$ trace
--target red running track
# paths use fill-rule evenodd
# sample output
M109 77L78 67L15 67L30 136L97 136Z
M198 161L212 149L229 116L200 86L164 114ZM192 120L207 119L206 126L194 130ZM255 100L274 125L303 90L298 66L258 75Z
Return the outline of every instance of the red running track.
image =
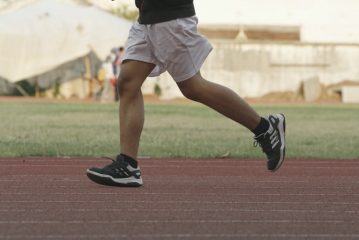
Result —
M287 160L277 173L266 172L264 160L215 159L211 160L175 159L144 159L140 160L145 185L140 188L119 188L96 185L88 180L85 174L86 167L106 165L109 160L77 158L0 158L0 239L154 239L249 239L359 239L359 161L351 160L303 160L295 159Z

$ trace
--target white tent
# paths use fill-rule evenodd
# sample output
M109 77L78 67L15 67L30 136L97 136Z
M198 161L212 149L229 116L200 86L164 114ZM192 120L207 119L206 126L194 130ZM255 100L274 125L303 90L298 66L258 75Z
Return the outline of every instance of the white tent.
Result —
M132 23L126 20L117 17L95 7L77 4L69 0L33 0L23 6L0 13L0 76L10 82L16 82L20 80L26 79L51 71L59 66L94 52L98 58L103 59L108 55L113 47L118 47L125 44Z

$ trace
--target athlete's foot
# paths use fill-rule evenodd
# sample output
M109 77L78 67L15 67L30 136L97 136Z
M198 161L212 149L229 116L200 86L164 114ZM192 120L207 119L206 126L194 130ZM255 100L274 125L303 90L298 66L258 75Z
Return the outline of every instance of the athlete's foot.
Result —
M268 170L275 171L279 169L283 162L285 157L285 116L282 114L274 114L270 115L266 118L270 124L268 131L260 135L254 137L255 143L256 144L260 145L263 151L267 157L267 166Z
M114 159L110 159L114 162L102 168L93 168L87 169L87 174L88 178L96 183L103 185L113 186L128 187L138 187L143 185L143 181L142 181L140 169L138 166L134 167L127 162L125 160L123 155L119 155Z

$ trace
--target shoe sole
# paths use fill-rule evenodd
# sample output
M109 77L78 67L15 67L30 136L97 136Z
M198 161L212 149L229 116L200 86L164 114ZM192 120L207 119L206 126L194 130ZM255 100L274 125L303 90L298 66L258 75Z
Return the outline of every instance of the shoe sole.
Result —
M94 182L101 185L111 186L126 187L139 187L143 185L143 183L142 178L138 179L133 177L129 178L119 179L115 179L112 177L111 176L97 173L90 170L89 171L88 169L86 173L88 178Z
M285 158L285 136L286 126L286 122L284 114L280 113L281 114L276 114L276 117L278 117L280 121L279 122L278 127L280 134L281 141L282 145L280 149L280 159L276 167L272 170L269 170L273 172L274 172L280 168Z

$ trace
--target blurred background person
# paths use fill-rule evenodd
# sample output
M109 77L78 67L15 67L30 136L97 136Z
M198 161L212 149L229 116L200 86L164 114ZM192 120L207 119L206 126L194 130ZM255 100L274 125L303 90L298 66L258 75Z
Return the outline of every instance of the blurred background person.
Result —
M113 92L112 88L113 90L112 84L113 86L113 81L115 81L115 76L113 72L113 67L112 60L111 56L107 56L101 67L104 75L103 90L101 96L101 102L105 102L112 101L113 97L114 99Z

